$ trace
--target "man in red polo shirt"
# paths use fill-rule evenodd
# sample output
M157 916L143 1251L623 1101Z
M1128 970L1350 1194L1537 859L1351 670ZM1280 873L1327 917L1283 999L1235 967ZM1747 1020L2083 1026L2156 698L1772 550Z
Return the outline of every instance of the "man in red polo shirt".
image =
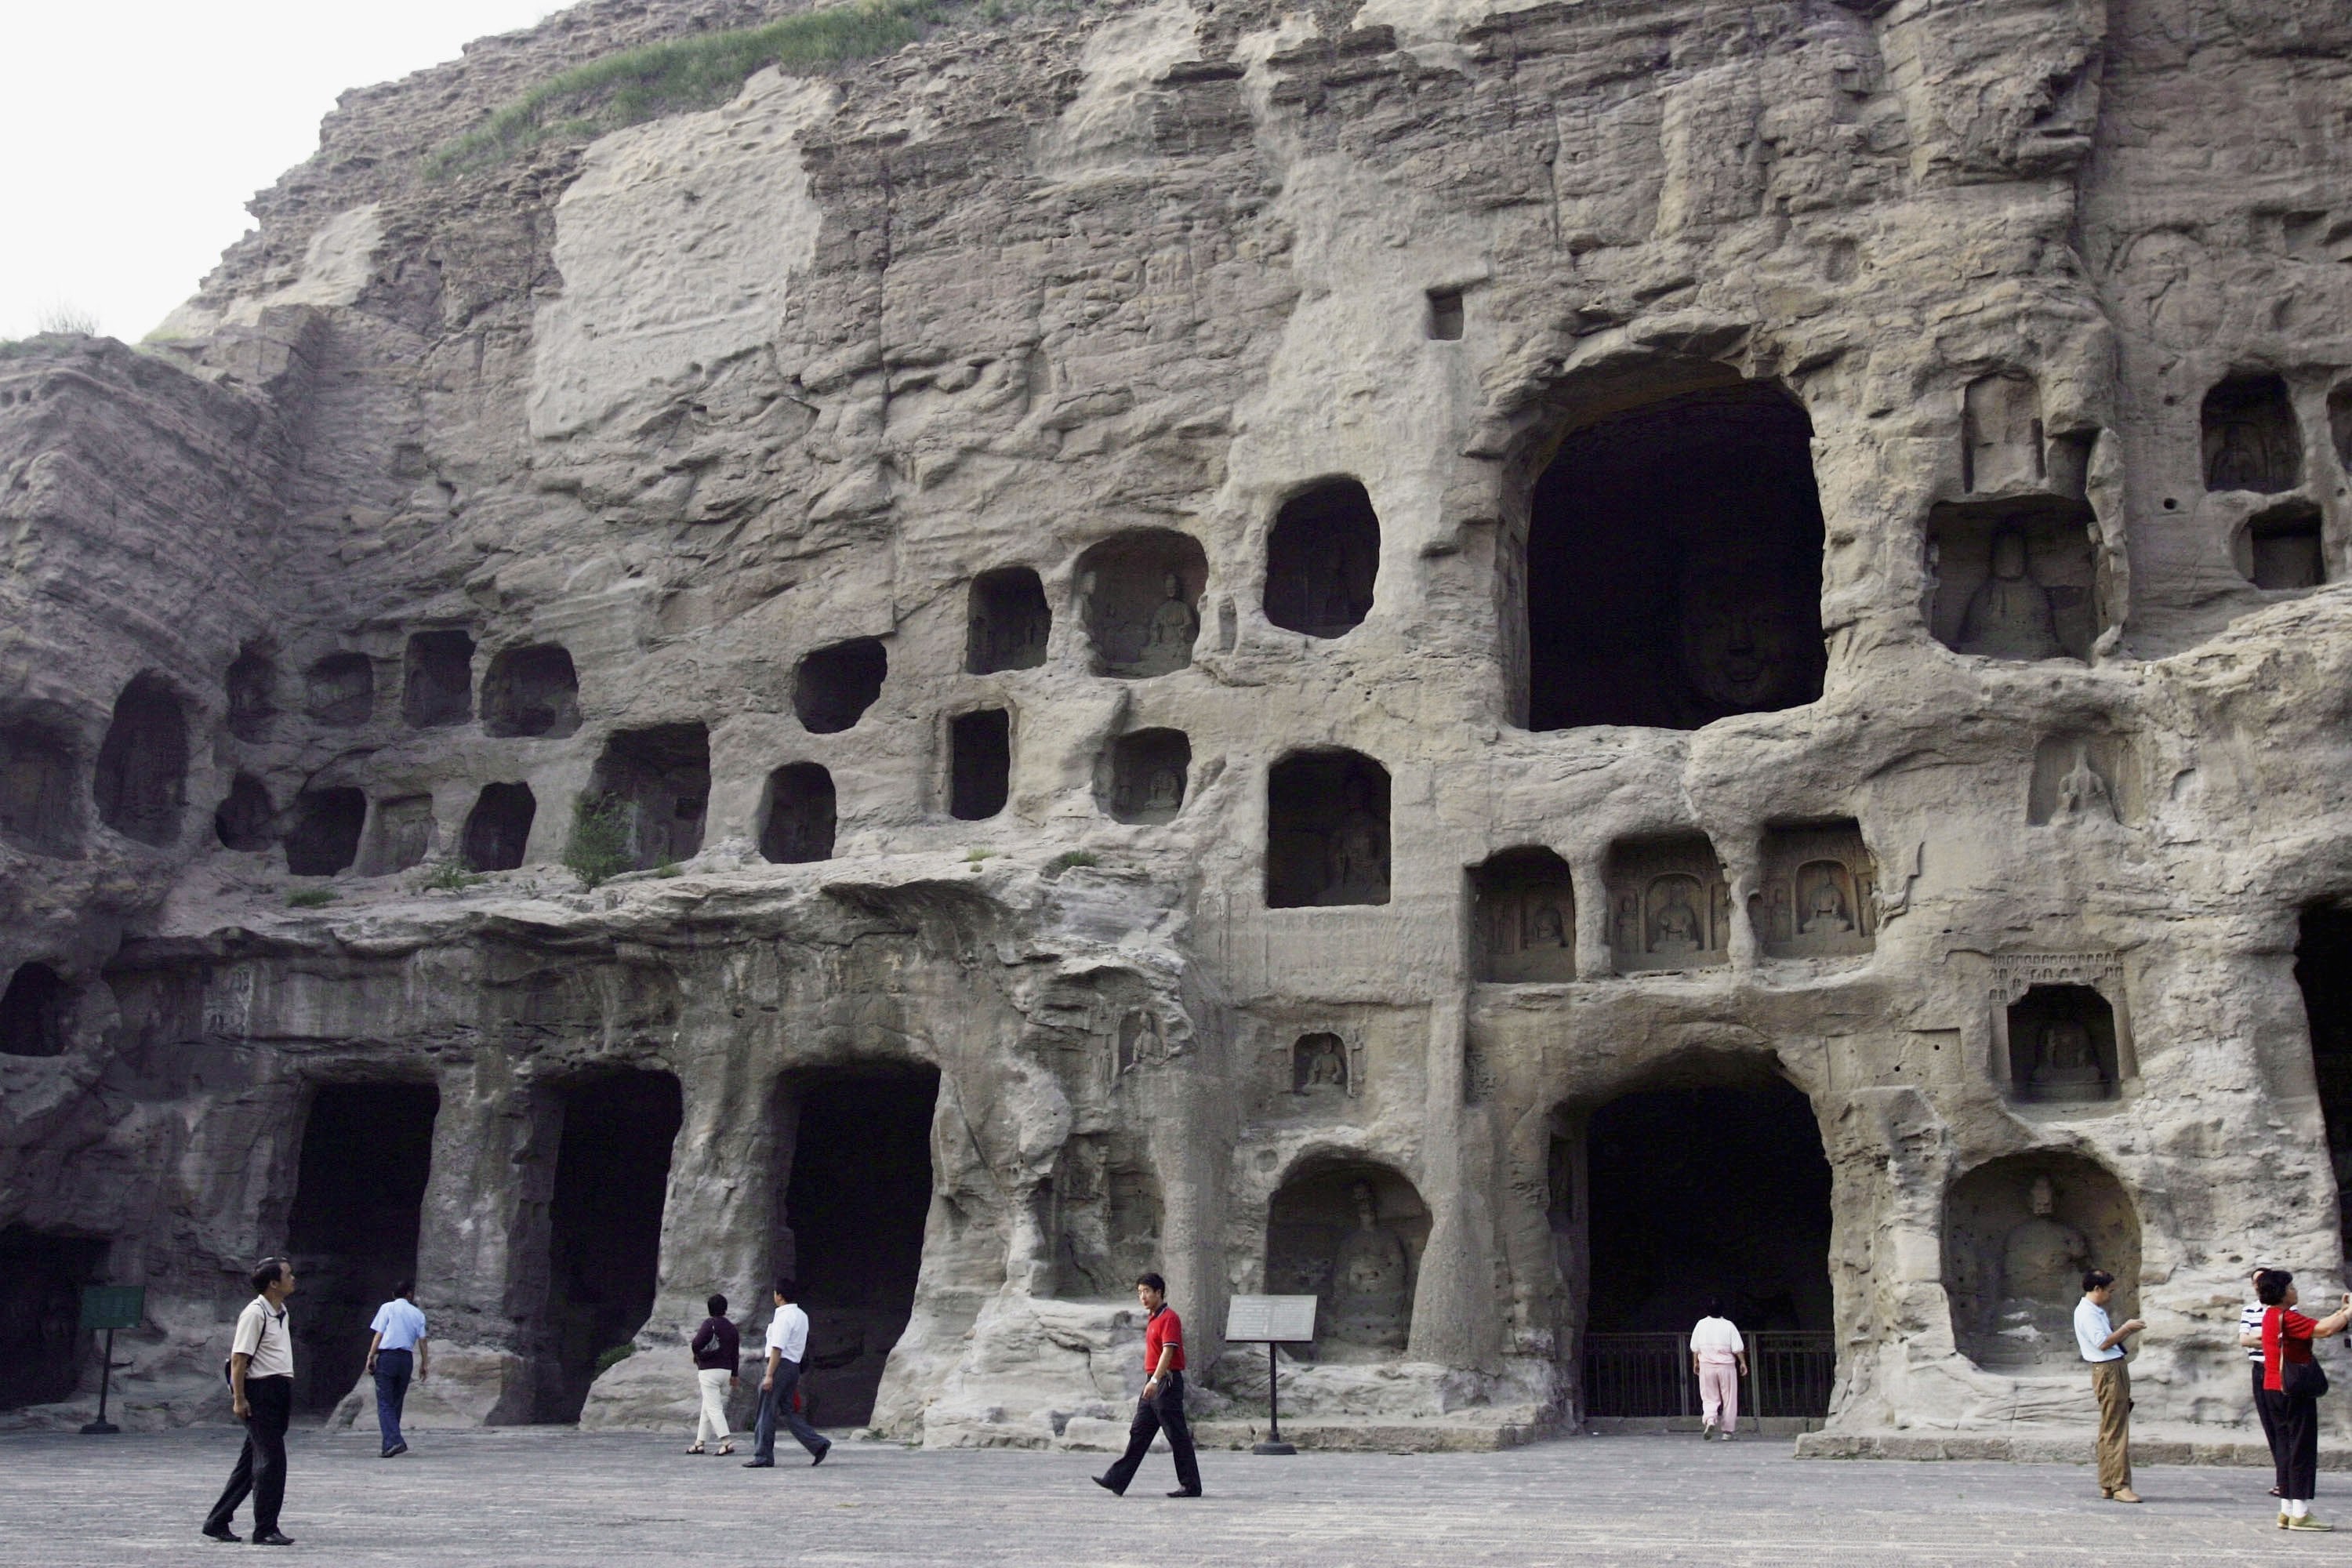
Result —
M1183 1409L1184 1351L1180 1316L1165 1303L1165 1282L1158 1273L1144 1273L1137 1281L1137 1297L1147 1315L1145 1343L1146 1380L1131 1426L1128 1450L1104 1475L1092 1478L1097 1485L1122 1496L1140 1465L1156 1434L1166 1431L1181 1487L1170 1498L1199 1498L1202 1493L1196 1456Z

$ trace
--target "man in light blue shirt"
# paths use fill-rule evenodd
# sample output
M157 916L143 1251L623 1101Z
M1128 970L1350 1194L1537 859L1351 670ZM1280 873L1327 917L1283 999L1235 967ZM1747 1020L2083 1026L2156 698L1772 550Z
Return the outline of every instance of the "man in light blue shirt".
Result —
M404 1280L395 1288L394 1298L380 1307L372 1322L373 1335L366 1365L374 1381L383 1458L395 1457L408 1450L400 1428L400 1420L412 1373L419 1383L427 1376L428 1348L425 1316L415 1304L414 1282Z
M2100 1415L2096 1448L2102 1498L2119 1502L2137 1503L2142 1500L2132 1489L2128 1448L2128 1419L2132 1402L2124 1341L2146 1329L2144 1321L2134 1318L2118 1327L2113 1324L2107 1309L2115 1282L2112 1274L2093 1268L2083 1277L2084 1294L2074 1310L2074 1321L2081 1356L2090 1366Z

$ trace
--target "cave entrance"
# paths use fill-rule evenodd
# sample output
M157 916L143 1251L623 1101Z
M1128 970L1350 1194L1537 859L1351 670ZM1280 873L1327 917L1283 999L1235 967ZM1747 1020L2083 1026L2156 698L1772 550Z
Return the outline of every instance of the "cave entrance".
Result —
M37 962L21 964L13 973L5 991L0 993L0 1056L52 1057L62 1055L66 1047L65 1013L68 992L63 979L49 965Z
M642 870L691 858L701 849L710 779L709 734L702 722L667 724L612 734L592 781L592 794L619 799L628 826L631 867Z
M297 1348L296 1402L303 1409L329 1410L354 1387L364 1367L368 1321L402 1280L415 1278L423 1200L429 1174L439 1091L430 1083L376 1082L321 1084L315 1091L304 1126L296 1191L288 1223L288 1254L301 1279L301 1308L291 1316Z
M189 746L186 720L180 700L159 677L142 673L129 682L120 695L96 762L92 788L101 822L128 837L156 847L169 847L176 837L184 800Z
M2302 916L2294 972L2305 1002L2330 1158L2339 1192L2339 1221L2347 1247L2352 1247L2352 909L2313 909Z
M493 737L569 737L579 729L578 682L573 661L564 647L549 644L504 650L492 658L482 688L482 708L485 733Z
M109 1247L106 1240L47 1233L19 1226L0 1230L0 1411L71 1399L91 1356L91 1338L79 1329L79 1292L84 1286L98 1281Z
M1689 1372L1686 1336L1714 1296L1749 1342L1751 1378L1743 1391L1742 1413L1770 1416L1826 1416L1834 1371L1832 1299L1827 1262L1832 1232L1831 1173L1811 1107L1803 1094L1779 1078L1750 1068L1695 1074L1695 1081L1627 1093L1591 1111L1583 1132L1582 1205L1570 1193L1554 1194L1554 1206L1584 1222L1584 1402L1587 1415L1654 1417L1697 1415L1696 1389Z
M674 1142L682 1121L682 1092L677 1077L666 1071L629 1069L579 1080L562 1090L562 1125L550 1210L550 1261L546 1329L551 1364L541 1371L539 1420L576 1423L604 1353L630 1344L650 1314L656 1293L667 1177Z
M830 1070L786 1076L775 1090L776 1187L782 1195L774 1249L777 1272L796 1281L812 1326L803 1381L813 1422L832 1427L869 1422L887 1357L911 1317L933 1187L931 1129L940 1080L936 1068L911 1065Z
M484 786L465 826L462 845L467 868L478 873L516 869L522 866L535 814L535 799L528 784L490 784Z
M1526 724L1537 731L1601 724L1694 729L1732 714L1783 709L1818 700L1826 666L1819 604L1824 527L1811 461L1811 423L1802 406L1779 387L1759 383L1685 394L1571 430L1533 488L1525 551Z
M408 639L403 703L404 719L413 728L429 728L462 724L470 721L473 712L471 663L476 643L461 629L414 633Z
M363 792L353 786L333 786L303 792L294 805L295 824L282 840L290 874L300 876L333 876L351 867L356 859L365 824L368 805Z
M70 745L60 731L33 721L24 721L0 725L0 841L36 855L67 858L78 854L79 831L76 810L74 767Z

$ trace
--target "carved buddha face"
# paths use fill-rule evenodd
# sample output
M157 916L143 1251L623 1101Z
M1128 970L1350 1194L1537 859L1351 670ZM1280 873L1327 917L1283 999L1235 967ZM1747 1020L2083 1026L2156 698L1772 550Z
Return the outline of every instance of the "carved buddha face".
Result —
M1991 573L1994 577L2006 581L2022 580L2027 574L2027 550L2022 535L2013 532L2005 532L1997 536L1993 543L1991 556Z

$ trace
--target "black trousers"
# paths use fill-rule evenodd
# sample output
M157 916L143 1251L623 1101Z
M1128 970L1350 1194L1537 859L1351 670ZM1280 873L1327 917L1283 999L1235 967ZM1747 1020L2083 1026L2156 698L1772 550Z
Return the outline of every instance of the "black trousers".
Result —
M2318 1429L2316 1400L2310 1396L2272 1392L2263 1395L2270 1403L2273 1426L2273 1450L2276 1465L2277 1484L2283 1500L2310 1500L2315 1497Z
M762 1391L755 1426L754 1461L772 1462L777 1425L783 1424L813 1457L825 1452L831 1444L792 1407L792 1395L801 1377L801 1363L784 1361L778 1363L772 1388Z
M379 1351L373 1374L382 1447L386 1450L404 1445L400 1425L406 1393L411 1384L414 1363L414 1352L404 1350Z
M255 1532L267 1533L278 1531L285 1488L287 1462L285 1437L291 1416L292 1378L272 1376L247 1379L246 1393L251 1415L246 1418L247 1437L232 1474L206 1520L207 1528L226 1529L248 1494L252 1497Z
M2261 1360L2251 1363L2252 1384L2255 1409L2275 1465L2278 1452L2276 1415L2264 1385L2264 1365Z
M1202 1487L1197 1458L1184 1410L1184 1384L1181 1371L1172 1373L1156 1398L1140 1398L1131 1425L1128 1449L1105 1473L1114 1491L1123 1494L1131 1482L1156 1436L1164 1431L1168 1436L1179 1484L1186 1491L1199 1492Z

